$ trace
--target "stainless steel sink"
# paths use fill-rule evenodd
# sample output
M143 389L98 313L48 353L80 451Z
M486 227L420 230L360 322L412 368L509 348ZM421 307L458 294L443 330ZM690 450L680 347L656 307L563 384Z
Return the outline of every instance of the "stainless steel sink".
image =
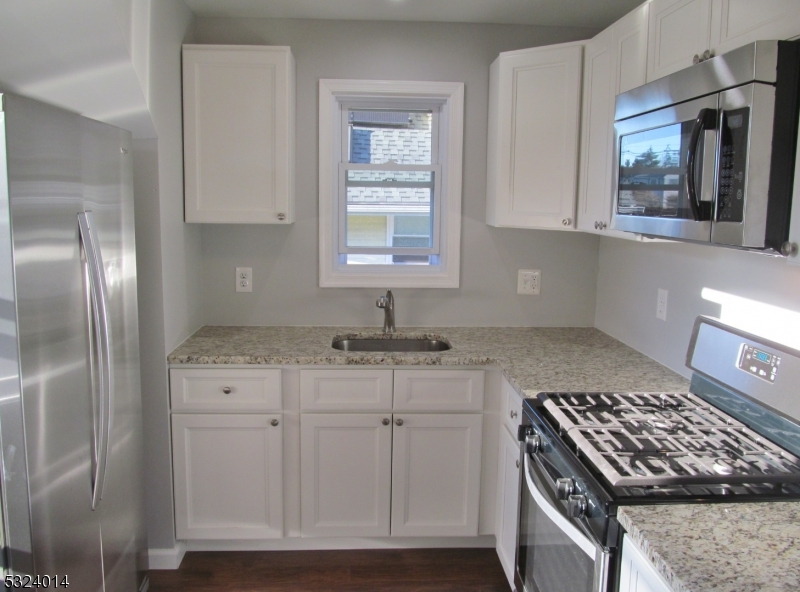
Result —
M393 338L389 339L371 338L343 338L332 341L332 347L339 350L362 352L437 352L451 349L451 345L446 341L442 339L414 338Z

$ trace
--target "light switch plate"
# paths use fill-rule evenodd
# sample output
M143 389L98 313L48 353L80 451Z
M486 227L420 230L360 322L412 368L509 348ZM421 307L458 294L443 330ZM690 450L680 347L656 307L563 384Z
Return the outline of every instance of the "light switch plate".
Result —
M663 289L658 289L656 317L661 320L666 321L667 313L667 309L668 291Z
M518 270L518 278L517 293L527 295L538 295L540 292L541 274L541 270Z

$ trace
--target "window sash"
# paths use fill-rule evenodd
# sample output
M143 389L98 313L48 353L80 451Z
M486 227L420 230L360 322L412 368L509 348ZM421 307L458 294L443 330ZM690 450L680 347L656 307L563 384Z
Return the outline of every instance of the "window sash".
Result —
M394 163L384 164L340 163L339 168L338 198L336 202L338 211L338 250L340 254L383 254L406 255L440 255L441 213L441 183L442 167L438 165L402 165ZM431 218L431 247L348 247L347 242L347 186L392 187L392 188L415 187L432 188L431 205L429 210ZM429 171L433 173L433 183L369 182L347 182L347 172L350 170L409 171Z

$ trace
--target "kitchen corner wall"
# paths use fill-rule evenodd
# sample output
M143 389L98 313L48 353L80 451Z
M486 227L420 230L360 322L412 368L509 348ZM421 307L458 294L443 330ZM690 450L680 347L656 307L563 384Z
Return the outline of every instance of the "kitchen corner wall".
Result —
M321 78L464 81L465 105L461 285L459 289L395 289L398 326L592 326L593 322L599 238L581 233L492 228L485 225L487 128L489 65L503 51L591 38L597 31L574 28L436 23L199 18L195 22L195 43L223 44L290 45L297 64L296 221L292 226L204 224L202 230L203 315L205 324L252 325L382 325L383 314L374 305L379 289L323 289L318 286L318 83ZM517 269L542 269L541 296L517 296ZM234 271L237 266L253 267L253 293L234 292Z
M599 270L597 288L596 327L685 376L691 374L685 366L685 357L695 317L702 314L719 317L720 305L703 299L700 294L704 287L772 305L800 313L800 267L789 266L785 260L760 254L716 247L672 242L643 243L603 237L600 244ZM659 288L668 290L667 322L656 318L657 292Z
M183 175L181 77L181 43L190 42L193 16L182 0L150 0L148 30L139 30L140 44L146 46L147 66L138 69L147 95L147 105L157 135L156 139L136 140L134 144L134 173L143 419L145 452L145 485L148 543L150 550L162 551L170 556L176 545L174 530L168 376L165 356L202 324L200 290L200 229L183 223Z

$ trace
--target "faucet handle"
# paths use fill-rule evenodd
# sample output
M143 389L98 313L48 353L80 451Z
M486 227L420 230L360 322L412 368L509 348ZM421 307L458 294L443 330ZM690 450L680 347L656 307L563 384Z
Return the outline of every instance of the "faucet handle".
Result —
M388 298L385 296L380 296L376 301L376 306L379 308L386 308L388 304Z

